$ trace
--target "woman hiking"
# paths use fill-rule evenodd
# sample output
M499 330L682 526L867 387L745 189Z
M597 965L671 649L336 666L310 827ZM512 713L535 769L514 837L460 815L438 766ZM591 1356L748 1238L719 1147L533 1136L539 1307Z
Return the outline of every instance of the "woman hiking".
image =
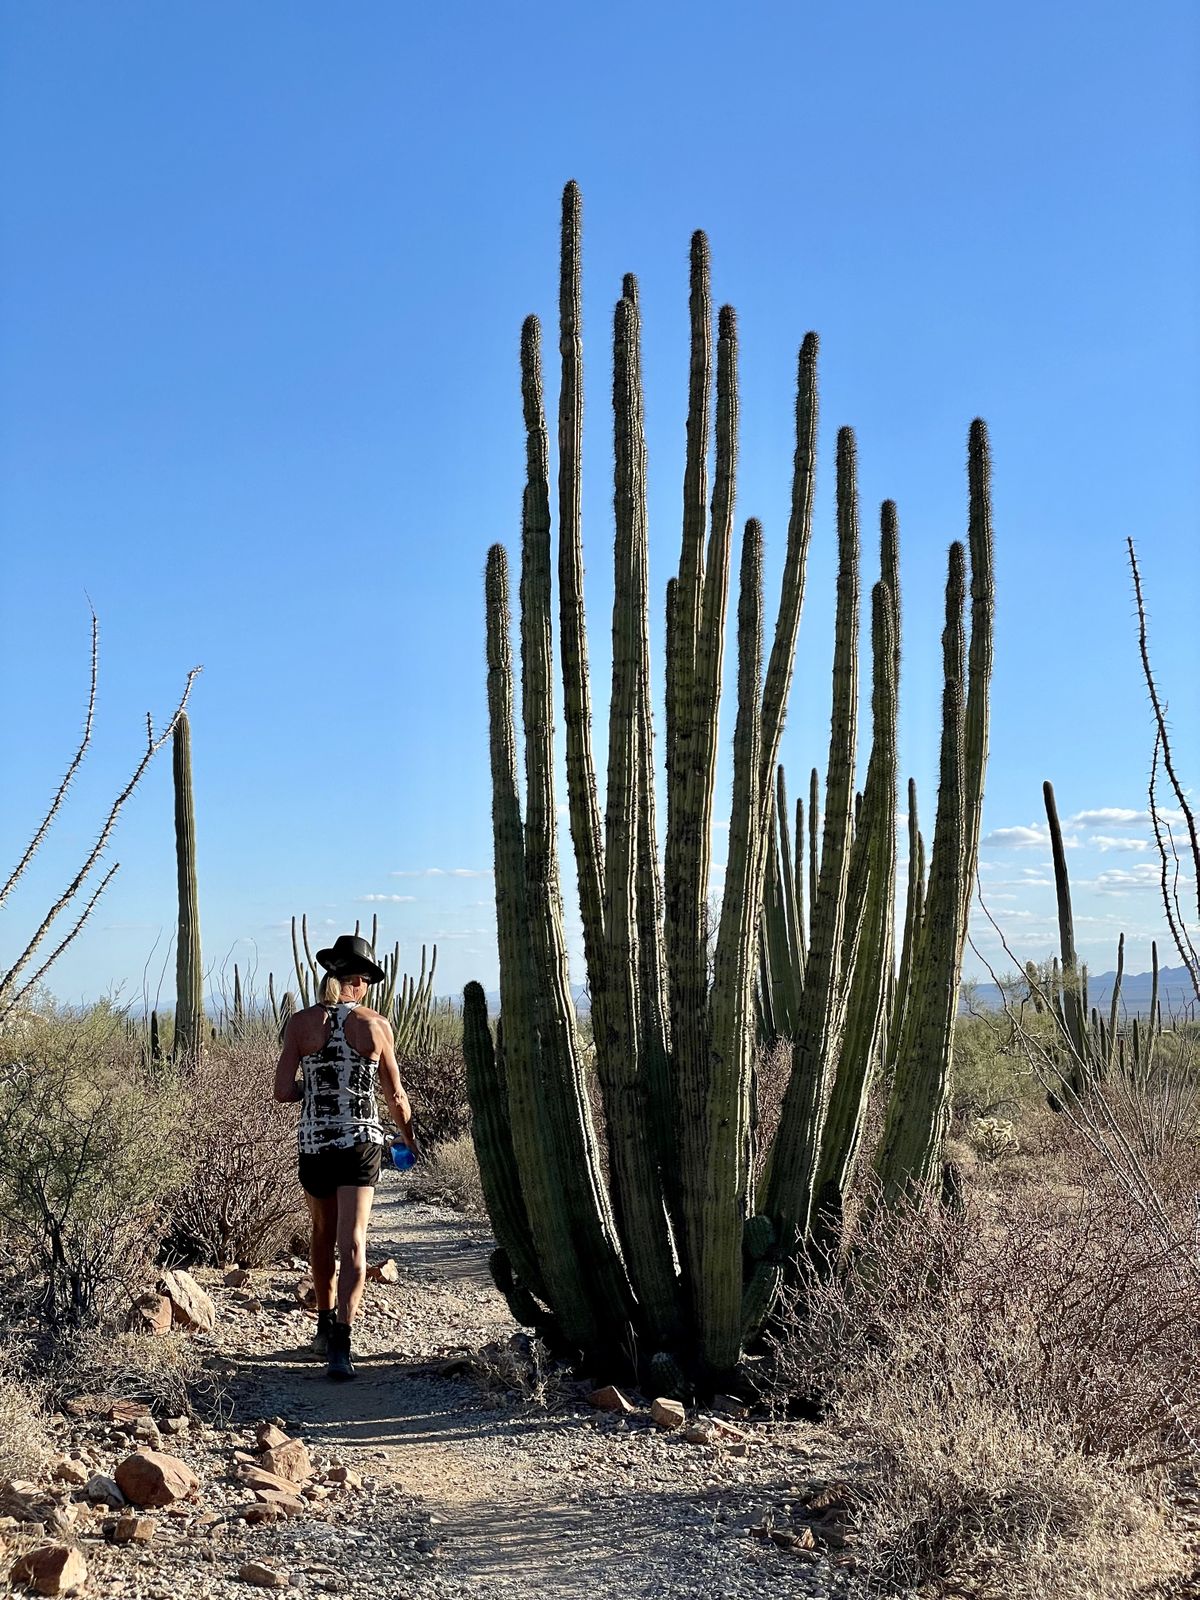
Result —
M369 943L360 936L346 934L316 955L326 974L320 986L319 1003L293 1014L286 1024L273 1092L277 1102L299 1102L299 1175L311 1217L311 1273L316 1294L317 1324L313 1352L326 1357L330 1379L352 1380L351 1329L365 1287L367 1227L384 1150L389 1142L380 1118L376 1086L381 1087L401 1142L415 1151L410 1104L399 1076L391 1024L385 1017L361 1004L369 986L385 979ZM335 1248L338 1259L335 1308Z

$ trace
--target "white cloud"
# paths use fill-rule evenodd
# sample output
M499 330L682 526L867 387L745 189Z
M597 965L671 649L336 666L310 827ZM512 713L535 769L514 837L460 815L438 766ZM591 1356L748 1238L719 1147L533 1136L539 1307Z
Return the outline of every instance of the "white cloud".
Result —
M1119 893L1128 891L1157 888L1160 882L1160 868L1155 862L1139 863L1131 868L1112 868L1101 873L1094 881L1094 887L1101 893Z
M1067 820L1066 826L1079 828L1100 827L1152 826L1152 819L1148 810L1119 807L1109 807L1085 810L1077 813ZM1183 813L1175 808L1160 806L1158 812L1160 823L1175 825L1183 820Z
M1077 827L1094 827L1127 825L1140 821L1145 817L1145 813L1133 809L1117 807L1107 807L1080 811L1067 819L1067 825Z
M1026 848L1045 847L1051 842L1047 824L1034 824L1027 826L1014 826L992 830L982 841L982 845L999 848Z
M357 897L359 902L372 903L378 902L383 903L414 903L417 897L412 895L381 893L370 893Z
M465 868L445 869L437 866L423 869L402 869L393 871L388 875L405 878L430 878L447 877L471 879L486 878L493 876L491 869L469 869Z
M1092 835L1088 841L1090 845L1104 853L1115 851L1144 851L1150 849L1150 842L1144 839L1103 835Z

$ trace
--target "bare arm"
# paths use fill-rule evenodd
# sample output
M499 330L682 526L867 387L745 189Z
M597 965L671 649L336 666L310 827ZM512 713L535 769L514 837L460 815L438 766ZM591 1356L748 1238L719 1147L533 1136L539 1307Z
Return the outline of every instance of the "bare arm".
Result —
M402 1142L415 1152L416 1142L412 1122L411 1106L401 1081L394 1049L394 1040L391 1024L382 1019L380 1028L381 1044L379 1067L379 1079L391 1116L399 1131Z
M296 1103L302 1101L303 1093L297 1079L300 1057L293 1030L294 1018L289 1020L284 1036L282 1051L276 1069L273 1098L279 1103Z

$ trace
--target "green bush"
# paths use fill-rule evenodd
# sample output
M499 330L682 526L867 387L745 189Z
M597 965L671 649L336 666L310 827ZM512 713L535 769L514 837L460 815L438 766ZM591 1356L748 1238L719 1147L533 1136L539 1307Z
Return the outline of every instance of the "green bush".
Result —
M142 1288L164 1226L163 1196L182 1181L188 1165L182 1084L170 1068L144 1064L141 1050L128 1037L123 1016L111 1006L99 1005L82 1014L59 1012L29 1019L4 1034L0 1047L0 1233L10 1298L47 1327L80 1326L116 1311Z

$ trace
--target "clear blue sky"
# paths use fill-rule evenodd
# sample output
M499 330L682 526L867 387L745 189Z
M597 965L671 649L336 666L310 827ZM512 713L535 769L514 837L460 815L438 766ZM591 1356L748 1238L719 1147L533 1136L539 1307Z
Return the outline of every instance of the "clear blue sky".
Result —
M654 594L676 560L686 372L686 267L690 230L710 231L717 293L740 310L744 439L738 515L759 514L777 556L787 517L795 347L810 326L822 334L823 475L785 760L799 777L827 742L834 429L858 429L866 523L885 494L901 506L906 616L903 753L932 816L937 727L937 617L945 545L965 528L965 428L980 413L992 426L1000 610L983 881L1023 956L1051 949L1046 850L1037 838L1043 777L1055 780L1063 815L1142 809L1151 738L1136 660L1123 538L1138 539L1184 772L1200 782L1197 524L1200 17L1192 3L824 5L520 5L110 0L95 6L3 0L1 13L0 480L5 602L0 657L8 713L0 840L13 858L65 764L85 701L89 596L103 625L96 743L58 832L2 918L4 955L69 873L140 746L144 711L167 712L190 665L204 663L192 706L205 959L287 969L286 919L301 909L332 933L377 907L408 955L437 938L443 992L494 974L480 580L487 544L517 538L522 463L516 349L524 314L555 315L558 194L569 176L584 188L588 414L586 529L595 666L605 672L610 533L608 317L625 269L643 282ZM139 991L149 950L176 916L169 760L161 760L128 810L109 856L122 870L53 982L64 998ZM1142 824L1109 816L1072 827L1082 946L1105 967L1122 925L1138 970L1157 925Z

